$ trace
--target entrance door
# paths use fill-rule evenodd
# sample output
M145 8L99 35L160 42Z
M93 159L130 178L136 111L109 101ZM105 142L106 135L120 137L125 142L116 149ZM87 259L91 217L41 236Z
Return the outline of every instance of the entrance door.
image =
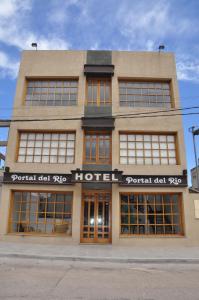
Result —
M111 243L111 228L110 223L111 225L111 194L106 192L83 192L82 208L82 212L81 235L81 243Z

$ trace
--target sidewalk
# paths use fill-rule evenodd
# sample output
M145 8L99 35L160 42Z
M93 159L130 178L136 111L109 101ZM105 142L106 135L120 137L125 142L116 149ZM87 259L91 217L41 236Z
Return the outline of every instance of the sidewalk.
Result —
M126 247L107 245L49 245L30 243L0 241L0 257L26 258L33 259L67 260L74 261L116 262L121 263L192 263L199 263L199 247L180 247L182 246L174 247L151 247L146 248L125 246Z

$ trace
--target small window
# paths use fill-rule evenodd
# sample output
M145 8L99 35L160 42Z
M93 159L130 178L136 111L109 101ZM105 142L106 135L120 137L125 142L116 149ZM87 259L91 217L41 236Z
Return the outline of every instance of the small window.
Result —
M26 105L29 106L72 106L77 104L78 81L76 80L62 80L58 81L50 80L46 81L42 80L43 81L31 80L27 80L26 101Z
M84 163L88 163L103 164L110 164L111 160L111 135L108 133L87 133L85 134L84 155Z
M106 79L96 80L98 79L89 79L87 82L87 105L90 106L106 106L111 104L111 81Z
M171 98L170 83L168 82L144 82L128 81L121 80L120 79L119 84L120 106L137 107L157 107L170 108L172 103Z

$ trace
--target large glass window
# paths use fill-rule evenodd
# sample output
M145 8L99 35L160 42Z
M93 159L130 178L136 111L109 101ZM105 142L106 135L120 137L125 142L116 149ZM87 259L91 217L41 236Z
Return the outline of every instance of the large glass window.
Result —
M110 105L111 103L111 81L106 79L96 80L98 79L89 79L87 82L87 105L90 106L103 106Z
M26 105L33 106L72 106L77 104L77 95L78 81L76 80L67 80L63 79L65 80L28 80L27 83L26 101Z
M85 144L84 159L84 163L108 164L111 162L111 135L108 133L98 133L94 132L96 133L86 133L85 136Z
M72 231L72 193L49 193L30 191L32 192L24 192L21 191L17 192L13 192L13 196L11 208L10 219L10 232L18 233L22 232L26 233L57 234L62 234L71 235Z
M128 81L122 80L119 83L120 106L141 107L157 107L170 108L171 106L171 100L170 83L168 82L150 82L132 81Z
M178 235L183 234L182 221L181 196L180 194L141 194L125 193L121 193L120 198L120 206L121 228L121 235L165 235Z
M176 146L175 135L159 134L126 134L120 133L120 163L123 164L160 165L173 165L177 164L176 151Z
M65 132L61 133L48 133L38 132L36 133L32 132L20 133L19 148L18 157L18 162L35 163L74 163L75 151L75 133L69 133Z

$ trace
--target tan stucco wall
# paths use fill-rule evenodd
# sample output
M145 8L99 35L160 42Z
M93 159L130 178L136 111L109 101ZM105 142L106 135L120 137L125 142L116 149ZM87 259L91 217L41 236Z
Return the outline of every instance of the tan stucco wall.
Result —
M199 243L199 221L194 219L193 202L185 188L122 188L117 185L113 185L112 190L112 239L114 244L128 244L133 245L137 244L150 245L161 244L159 245L188 244ZM62 118L80 117L84 115L85 92L86 81L83 71L83 67L86 62L86 51L23 51L22 58L17 85L13 115L13 119L29 119ZM124 171L124 174L173 175L182 175L182 171L186 168L185 150L181 116L172 117L129 119L115 119L115 129L112 134L112 169L117 168ZM70 173L72 169L82 168L83 148L83 132L81 128L81 120L66 120L59 121L36 122L16 122L11 124L8 143L6 161L6 166L9 166L11 172ZM185 237L160 238L156 237L122 238L119 237L119 224L120 220L119 211L119 191L142 192L182 192L185 218ZM112 79L112 107L113 115L124 113L132 113L134 114L146 111L155 111L155 109L138 109L122 107L119 106L119 99L118 78L132 78L163 79L171 80L171 84L173 93L173 100L177 108L179 105L179 100L174 57L172 53L145 52L132 52L112 51L112 62L115 66L115 73ZM132 165L128 166L119 164L119 131L128 131L143 132L169 132L177 134L179 154L179 165L173 166L152 166ZM75 163L66 165L60 164L55 164L17 163L16 158L18 135L18 130L72 130L76 131ZM78 105L74 107L24 107L25 83L25 77L48 77L52 78L69 77L79 78L78 93ZM15 189L20 190L69 191L74 191L73 208L73 233L72 238L46 238L45 241L50 241L59 242L64 240L68 243L79 243L80 237L81 185L77 184L73 186L4 185L2 193L3 197L0 213L0 233L4 239L7 232L8 216L11 190ZM35 241L40 241L40 237L27 237Z

